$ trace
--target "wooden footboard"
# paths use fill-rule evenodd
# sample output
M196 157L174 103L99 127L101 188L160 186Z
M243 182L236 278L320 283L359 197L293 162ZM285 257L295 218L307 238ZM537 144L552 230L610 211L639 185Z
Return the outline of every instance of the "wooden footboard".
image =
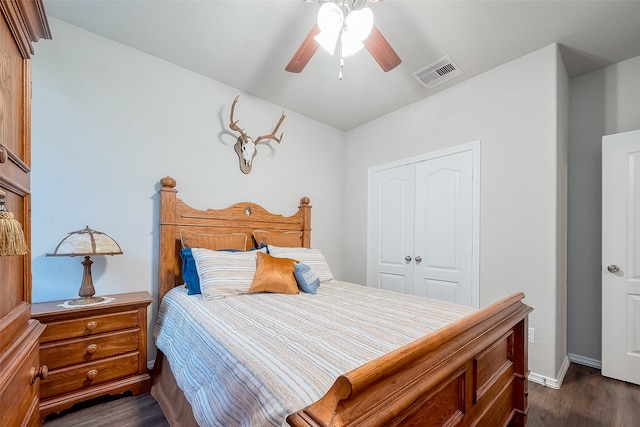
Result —
M527 357L527 328L528 314L533 310L522 302L524 294L517 293L425 337L378 358L339 377L326 395L316 402L288 416L287 423L295 427L322 426L488 426L525 426L528 408L527 391L528 362Z

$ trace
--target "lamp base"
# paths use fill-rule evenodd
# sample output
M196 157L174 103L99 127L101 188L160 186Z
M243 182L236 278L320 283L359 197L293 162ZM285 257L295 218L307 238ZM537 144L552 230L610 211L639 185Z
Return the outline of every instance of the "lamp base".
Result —
M90 305L99 303L104 301L106 299L102 297L82 297L84 298L80 298L68 301L67 304L72 306L77 305Z

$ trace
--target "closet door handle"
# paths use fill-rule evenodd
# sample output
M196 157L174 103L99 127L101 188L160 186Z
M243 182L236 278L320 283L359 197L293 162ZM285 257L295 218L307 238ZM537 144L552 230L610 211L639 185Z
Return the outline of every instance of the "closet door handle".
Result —
M404 258L406 262L406 263L410 263L412 259L412 257L410 256L405 256L405 258Z
M422 260L421 256L417 256L415 259L416 264L420 264L420 263Z

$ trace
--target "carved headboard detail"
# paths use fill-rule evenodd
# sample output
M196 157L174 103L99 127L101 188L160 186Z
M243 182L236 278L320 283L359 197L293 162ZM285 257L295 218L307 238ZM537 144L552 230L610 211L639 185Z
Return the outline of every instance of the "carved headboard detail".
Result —
M287 217L271 213L259 205L249 202L241 202L224 209L213 209L201 210L193 208L177 197L176 182L173 178L167 176L161 179L160 200L159 284L158 289L159 302L171 288L184 284L181 274L180 252L181 248L180 231L187 230L195 233L212 234L243 233L247 234L247 250L252 248L254 243L252 236L253 230L284 231L302 231L302 246L309 248L311 241L311 207L309 198L305 197L301 198L297 213Z

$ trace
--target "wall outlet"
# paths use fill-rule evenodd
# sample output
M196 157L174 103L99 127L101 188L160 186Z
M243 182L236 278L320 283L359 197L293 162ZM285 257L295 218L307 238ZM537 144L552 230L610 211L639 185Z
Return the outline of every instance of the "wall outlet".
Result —
M532 343L531 344L535 343L535 328L531 327L528 330L528 343Z

